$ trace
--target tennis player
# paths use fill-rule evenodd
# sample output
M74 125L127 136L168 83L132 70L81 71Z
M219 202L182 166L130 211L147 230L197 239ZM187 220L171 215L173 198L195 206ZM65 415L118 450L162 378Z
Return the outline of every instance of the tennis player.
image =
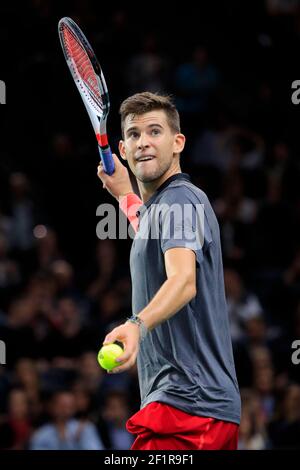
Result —
M189 176L181 172L180 155L185 145L185 137L181 132L178 112L169 97L145 92L128 97L120 107L122 133L119 149L122 159L126 160L136 178L142 201L133 191L127 170L114 154L116 172L111 176L105 175L101 163L98 169L98 176L111 194L118 199L122 208L137 231L131 250L130 263L132 282L132 317L107 335L103 344L120 341L126 346L124 353L120 358L120 365L112 373L126 371L137 361L141 400L141 409L127 421L127 429L136 436L132 450L154 450L237 449L240 414L240 398L234 365L224 288L222 258L218 223L206 194L191 183Z

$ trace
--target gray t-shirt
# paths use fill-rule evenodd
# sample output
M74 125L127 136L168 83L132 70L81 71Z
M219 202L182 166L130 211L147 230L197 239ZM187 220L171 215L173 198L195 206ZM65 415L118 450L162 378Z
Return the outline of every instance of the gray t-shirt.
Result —
M206 194L191 183L187 174L177 174L167 180L140 210L140 226L132 245L130 260L133 291L132 295L133 313L137 314L150 302L167 278L163 254L170 248L181 247L189 248L195 252L197 273L197 294L191 301L169 319L152 330L141 343L137 360L141 398L141 408L154 401L168 404L192 415L203 416L236 423L240 423L240 397L234 364L227 309L224 290L223 269L218 222ZM178 217L178 211L181 207L183 216Z

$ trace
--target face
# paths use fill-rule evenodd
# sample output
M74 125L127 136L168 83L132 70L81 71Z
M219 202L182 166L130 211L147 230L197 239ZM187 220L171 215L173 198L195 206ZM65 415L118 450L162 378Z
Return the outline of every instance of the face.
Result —
M20 390L14 390L10 393L9 398L9 412L11 416L16 418L19 419L26 418L28 415L28 402L27 397L24 391Z
M66 392L67 393L61 393L56 396L52 405L52 414L55 419L66 420L71 419L75 412L75 402L74 395Z
M121 397L115 396L110 396L107 401L106 406L104 412L104 418L111 422L120 423L124 422L127 419L128 415L128 407L125 399Z
M127 160L130 168L138 180L143 183L149 183L159 179L173 167L179 164L179 154L184 149L185 137L179 133L175 133L170 129L165 112L162 110L156 110L140 115L130 115L126 117L124 128L124 141L120 142L119 147L120 153L123 159Z

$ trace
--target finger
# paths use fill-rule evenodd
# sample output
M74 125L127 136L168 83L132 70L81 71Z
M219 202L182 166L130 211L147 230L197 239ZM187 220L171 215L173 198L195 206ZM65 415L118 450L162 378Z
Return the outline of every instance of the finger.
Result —
M118 338L118 332L113 330L113 331L108 334L105 338L103 344L104 345L110 344L115 342Z
M131 361L129 361L124 364L109 371L107 372L111 374L119 373L123 372L131 368L133 364L133 362Z
M128 361L131 357L133 353L133 351L129 351L125 350L123 354L120 356L116 358L116 362L120 363L124 363Z
M120 159L116 154L112 154L114 162L116 167L123 166L124 166L120 160Z
M101 166L99 165L97 169L98 176L99 175L101 175L105 173L104 170L103 166Z
M108 337L103 341L103 345L106 345L114 343L115 340L113 339L110 338L112 337Z

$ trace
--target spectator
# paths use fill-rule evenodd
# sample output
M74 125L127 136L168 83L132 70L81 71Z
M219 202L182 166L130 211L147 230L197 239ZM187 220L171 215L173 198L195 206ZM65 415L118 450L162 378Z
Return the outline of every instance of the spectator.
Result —
M95 352L89 351L85 351L80 357L78 361L78 376L80 381L84 383L87 391L91 394L99 397L100 392L102 384L104 377L104 372L99 366Z
M39 235L37 239L37 256L38 268L46 269L50 267L51 263L61 258L60 252L59 250L57 236L56 232L52 229L44 227L44 228Z
M231 328L231 335L234 342L240 341L245 338L245 329L244 325L247 320L255 317L259 317L263 315L263 309L257 297L254 293L247 291L241 277L238 272L227 267L224 272L225 289Z
M42 352L44 357L48 359L59 358L77 358L85 351L92 348L97 348L98 344L97 339L97 332L94 332L89 326L85 326L83 320L84 316L80 310L80 306L71 297L62 297L57 301L57 305L54 313L55 325L55 329L50 330L43 342L43 348Z
M26 395L26 399L28 404L29 411L29 415L34 423L38 420L39 416L42 411L41 396L41 382L37 364L34 360L27 358L23 358L16 363L12 377L12 381L15 386L22 389Z
M142 48L141 52L134 55L130 60L127 73L127 77L129 88L129 90L132 94L146 90L154 92L161 92L165 90L165 85L167 66L167 62L166 58L163 58L158 47L156 35L150 33L145 35L145 36L142 40Z
M243 389L241 391L242 405L243 413L242 411L241 423L239 431L239 435L238 450L263 450L268 448L268 443L266 429L266 420L259 406L259 401L256 396L251 390Z
M224 190L221 197L214 201L214 208L220 220L222 237L222 241L224 256L226 260L234 262L243 265L247 262L247 256L250 246L252 233L251 229L256 218L257 209L257 205L254 199L245 196L245 190L242 175L233 170L224 180Z
M59 391L53 397L50 406L51 421L47 423L36 431L31 438L30 448L33 450L102 450L103 446L94 424L86 420L82 421L73 418L76 412L74 396L71 392L65 391Z
M268 429L269 434L273 450L274 449L300 449L300 385L290 384L285 393L281 404L278 418L271 422Z
M251 356L253 364L253 388L257 394L261 409L267 421L271 419L275 410L276 397L275 394L275 371L270 352L267 348L258 347L251 351Z
M34 243L33 232L33 228L35 223L36 211L32 198L30 195L30 182L25 174L19 172L11 174L10 181L12 208L11 207L12 215L12 246L18 250L23 251L27 251L31 249Z
M104 291L115 282L116 278L119 274L118 272L119 268L117 262L117 256L116 247L112 240L108 239L98 241L96 248L96 257L95 278L90 284L87 289L87 294L91 299L95 299L99 298Z
M20 281L20 272L17 263L8 257L8 244L6 238L0 234L0 289L8 288L11 286L17 285Z
M175 88L177 96L177 107L188 127L193 129L197 123L199 128L199 120L203 119L208 109L209 100L219 84L219 72L216 66L210 62L207 48L203 44L198 44L193 51L192 61L187 62L179 65L175 71Z
M8 427L11 429L13 437L11 445L11 450L23 450L27 448L27 447L32 430L32 426L30 418L30 411L28 398L25 391L19 387L19 389L15 388L10 391L8 399L8 409L6 418Z
M9 367L13 367L17 360L23 357L28 357L32 358L36 357L37 351L37 345L32 326L37 313L37 308L33 300L27 297L22 297L12 302L9 308L8 313L2 316L2 324L0 324L0 337L6 344L9 351L7 358L7 363Z
M125 427L126 422L129 417L130 413L126 394L120 391L113 391L106 395L100 421L98 425L101 434L106 443L106 447L110 449L121 450L129 450L133 442L133 437L127 431Z

